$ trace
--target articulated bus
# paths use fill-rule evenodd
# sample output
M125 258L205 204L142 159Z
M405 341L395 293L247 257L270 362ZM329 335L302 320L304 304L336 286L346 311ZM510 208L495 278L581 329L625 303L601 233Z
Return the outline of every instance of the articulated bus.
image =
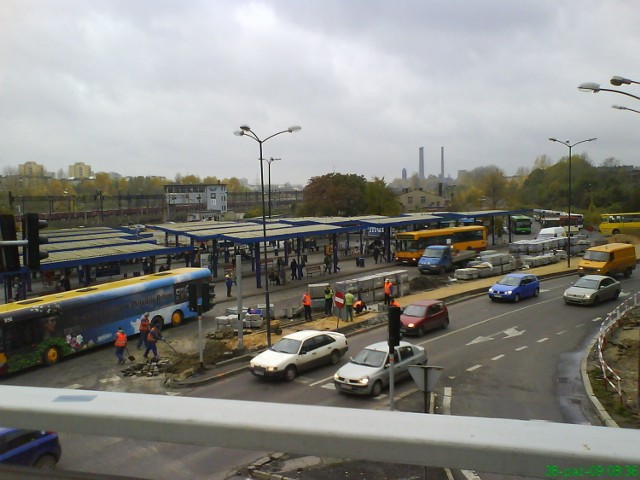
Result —
M511 232L515 234L531 234L532 223L532 219L530 217L522 215L512 215L510 228Z
M422 255L426 247L432 245L449 245L458 250L474 250L479 252L487 249L487 242L486 238L487 232L484 226L476 225L474 226L464 226L436 229L403 232L395 234L396 244L395 261L399 264L417 265L418 261Z
M0 375L5 375L40 364L53 365L63 357L114 341L116 329L121 326L128 336L138 332L140 320L144 313L148 313L152 324L161 327L168 325L178 326L186 319L196 316L189 308L188 285L210 283L212 273L206 268L179 268L162 272L101 284L0 305Z
M640 235L640 212L634 212L632 213L606 213L601 215L601 222L599 228L600 232L604 235L631 234L636 235Z

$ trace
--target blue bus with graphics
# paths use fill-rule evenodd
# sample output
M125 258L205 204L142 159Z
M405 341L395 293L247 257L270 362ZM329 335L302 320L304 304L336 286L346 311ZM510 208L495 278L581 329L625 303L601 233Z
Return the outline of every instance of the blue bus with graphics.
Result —
M148 312L152 325L165 326L177 326L197 314L189 309L189 284L210 284L211 272L206 268L179 268L161 272L19 301L0 306L0 375L4 375L37 365L53 365L63 357L114 341L116 329L121 326L128 336L136 334L142 316Z

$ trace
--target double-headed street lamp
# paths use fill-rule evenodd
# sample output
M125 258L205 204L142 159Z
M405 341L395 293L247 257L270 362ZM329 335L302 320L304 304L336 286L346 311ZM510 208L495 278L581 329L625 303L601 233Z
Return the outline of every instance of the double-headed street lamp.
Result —
M549 138L550 141L555 142L561 143L567 146L569 150L568 167L569 165L568 196L568 215L569 231L567 241L567 267L570 268L570 247L571 227L572 223L571 214L572 188L572 148L575 146L580 144L597 140L597 138L592 138L583 140L572 144L568 141L561 141L555 138Z
M262 209L263 239L265 290L265 301L267 347L271 346L270 304L269 289L269 280L267 264L268 260L267 245L266 213L265 198L263 159L263 143L276 136L285 133L293 133L301 130L301 126L292 126L287 129L275 133L261 140L252 129L247 125L241 125L239 130L233 132L237 136L246 136L256 141L259 145L259 156L261 176Z
M271 185L271 165L274 161L278 161L282 160L279 158L275 158L271 157L271 158L267 160L268 166L268 213L269 219L271 219L272 213L272 206Z

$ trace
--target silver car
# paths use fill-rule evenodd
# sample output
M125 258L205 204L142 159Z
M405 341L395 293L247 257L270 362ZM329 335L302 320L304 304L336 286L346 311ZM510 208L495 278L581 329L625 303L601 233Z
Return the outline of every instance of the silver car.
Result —
M389 344L385 341L369 345L354 357L334 374L334 384L337 391L341 393L378 396L390 382ZM427 365L427 357L425 349L420 346L401 341L396 348L394 375L395 381L409 376L408 366L413 365Z
M621 292L621 283L609 276L595 275L585 275L575 282L572 286L565 290L563 297L566 304L598 305L602 301L613 299L617 299Z

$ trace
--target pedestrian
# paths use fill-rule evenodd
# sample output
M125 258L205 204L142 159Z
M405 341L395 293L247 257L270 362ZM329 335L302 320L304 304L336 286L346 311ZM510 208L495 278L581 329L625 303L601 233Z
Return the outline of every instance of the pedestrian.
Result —
M61 286L62 291L70 291L71 289L71 283L69 278L67 274L65 272L65 274L61 281Z
M347 291L345 295L344 300L346 316L346 322L352 322L354 318L353 316L355 299L354 295L351 291Z
M384 284L383 289L384 287L384 305L389 305L392 292L392 288L393 284L389 278L386 278Z
M325 288L324 293L325 304L324 308L324 312L325 316L331 316L332 314L332 305L334 293L331 287L332 286L327 285Z
M137 349L140 349L143 343L146 348L146 338L148 334L150 329L150 325L149 314L147 311L142 317L140 321L139 328L139 336L137 345Z
M230 274L226 274L225 277L225 283L227 291L227 297L231 297L231 291L233 283L233 279Z
M294 257L290 263L291 273L291 280L298 279L298 264L295 258Z
M328 254L327 253L324 257L324 272L330 274L332 269L331 266L331 256Z
M156 324L152 326L152 327L147 336L146 349L143 357L147 358L150 351L154 354L152 361L157 361L158 359L157 344L158 339L164 339L159 330L159 326Z
M374 245L372 254L374 259L374 261L377 265L378 262L378 259L380 254L380 250L377 245Z
M336 273L340 271L340 267L338 265L338 259L339 258L335 257L335 262L333 266L334 270L334 273Z
M391 297L390 300L389 306L392 307L402 308L401 307L401 306L397 300L393 297Z
M363 300L357 300L353 305L354 311L356 315L360 315L363 311L367 310L367 306Z
M124 364L125 360L124 359L124 353L127 343L127 336L121 327L118 327L118 330L115 335L115 340L114 344L115 348L115 353L118 359L118 364Z
M309 290L306 290L302 298L302 302L304 311L304 316L305 320L312 320L311 302L311 298L309 292Z

